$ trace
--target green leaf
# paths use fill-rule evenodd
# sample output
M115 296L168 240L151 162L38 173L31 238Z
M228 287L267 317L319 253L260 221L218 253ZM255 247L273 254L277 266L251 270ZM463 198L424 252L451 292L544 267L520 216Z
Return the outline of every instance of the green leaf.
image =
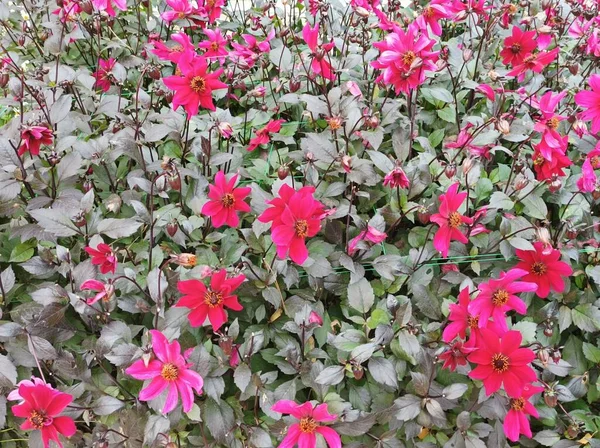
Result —
M348 295L349 305L353 308L362 313L368 312L373 305L375 299L373 289L371 285L367 279L362 278L357 282L353 283L348 286Z
M223 400L216 401L209 397L205 402L203 412L204 420L209 431L218 440L224 440L234 425L235 421L234 413L231 407Z
M374 357L369 360L368 367L368 371L377 383L397 389L397 373L391 361L383 357Z
M341 382L344 378L344 366L340 365L336 366L331 366L326 368L322 370L316 378L315 382L322 385L329 386L335 385Z
M546 219L548 212L547 206L543 199L539 196L532 195L526 197L520 201L524 206L524 213L529 216L533 218L540 219Z
M583 331L592 332L600 330L600 309L590 304L581 304L571 310L571 316L574 324Z
M437 115L443 120L451 123L455 123L456 119L456 115L455 110L453 107L448 106L442 109L438 110L437 111Z
M48 232L58 237L65 237L72 236L80 232L63 210L51 209L37 209L29 212L30 215L36 220L43 230Z
M26 242L18 245L12 249L9 259L9 262L18 263L24 262L32 258L35 251L33 247L31 242ZM35 243L32 244L35 246Z
M120 219L108 218L110 219L105 219L100 222L97 227L98 232L106 235L111 238L116 239L130 236L135 233L142 223L130 218L124 219Z
M600 364L600 348L597 347L592 344L585 342L583 344L583 352L586 359L596 364Z
M499 191L495 191L492 195L490 199L489 206L491 208L510 210L514 207L514 202L504 193Z

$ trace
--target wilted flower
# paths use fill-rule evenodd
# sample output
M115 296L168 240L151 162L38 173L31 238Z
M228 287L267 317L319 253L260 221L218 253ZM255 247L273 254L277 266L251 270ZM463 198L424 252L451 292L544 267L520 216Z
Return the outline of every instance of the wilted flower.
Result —
M107 274L105 273L111 272L114 274L117 264L117 258L115 254L112 250L108 245L104 243L99 243L96 249L88 246L85 250L92 258L92 264L100 266L100 270L102 274Z
M92 305L100 300L107 302L111 299L114 294L115 290L114 286L111 282L107 283L102 282L94 279L89 279L82 283L80 287L81 291L90 290L98 293L93 297L86 300L87 305Z
M172 262L180 266L190 268L196 266L197 260L196 255L188 253L182 253L178 254L170 254L171 263Z

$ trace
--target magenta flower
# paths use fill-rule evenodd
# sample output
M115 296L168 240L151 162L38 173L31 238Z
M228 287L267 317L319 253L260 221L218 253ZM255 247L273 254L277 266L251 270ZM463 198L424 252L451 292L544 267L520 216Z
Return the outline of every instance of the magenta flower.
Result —
M177 43L177 45L169 47L160 41L153 41L154 48L151 52L163 60L167 60L176 63L178 63L184 53L194 52L195 50L194 46L189 36L183 32L172 34L171 39Z
M139 380L152 380L149 384L141 390L138 398L142 401L150 401L159 396L163 391L167 390L166 401L162 410L163 415L170 412L176 407L180 394L184 412L190 412L194 402L194 390L198 394L202 393L203 379L198 373L190 369L191 364L187 363L186 357L181 354L181 348L178 341L169 342L162 332L156 330L150 330L152 341L152 350L156 357L147 363L144 359L138 360L125 370L127 374Z
M432 0L428 5L424 7L422 13L417 17L416 22L420 29L427 33L427 25L430 28L432 33L437 36L441 36L442 32L442 28L439 22L440 20L449 18L452 14L443 4L447 3L443 0Z
M443 257L447 257L451 241L455 240L464 244L468 243L468 239L458 228L463 224L473 225L473 219L462 215L458 211L467 196L467 192L458 193L459 184L456 183L449 187L446 193L440 195L440 200L439 213L432 215L430 219L440 227L436 233L433 242L434 248L440 252Z
M302 31L303 38L312 52L312 60L310 68L312 73L319 74L324 78L330 80L335 80L335 74L333 73L331 64L327 60L328 56L327 55L333 48L335 44L331 42L327 44L318 45L319 23L316 23L312 29L308 23L306 23Z
M503 59L503 64L507 65L511 64L514 66L521 63L527 57L537 48L537 44L535 40L536 31L524 31L515 25L512 30L512 35L506 38L500 55Z
M586 90L582 90L575 95L575 103L586 110L581 115L581 120L592 121L592 133L596 133L600 131L600 75L596 74L590 75L589 82L592 91Z
M100 281L93 279L89 279L81 284L80 288L82 291L89 290L97 292L94 297L89 298L85 301L88 305L92 305L102 299L102 300L106 302L110 300L113 295L115 290L114 286L110 283L106 284Z
M188 317L191 327L197 327L202 326L208 317L214 331L217 331L227 320L227 314L224 309L225 307L236 311L240 311L244 308L238 301L237 295L232 294L246 279L244 275L239 275L233 278L227 279L227 271L223 269L212 275L209 289L200 280L191 280L179 281L177 286L179 291L184 294L175 306L188 308L192 310Z
M516 76L518 81L519 82L523 82L526 73L529 69L535 73L541 73L552 61L556 59L559 52L558 47L550 51L542 51L529 55L521 62L514 66L512 70L507 73L507 76Z
M316 445L316 435L319 434L324 438L330 448L342 448L341 439L338 433L331 428L320 424L335 421L338 416L329 414L327 404L320 404L315 407L309 402L299 404L290 400L280 400L271 407L273 411L284 414L288 414L299 420L299 422L292 424L289 428L286 436L278 447L281 448L291 448L297 444L299 448L314 448Z
M117 259L116 254L112 251L111 247L104 243L99 243L96 249L89 246L84 249L92 258L91 260L93 265L99 265L101 273L104 274L111 272L114 274L116 269L117 263Z
M239 62L243 62L247 68L252 68L261 55L266 54L271 50L270 42L275 36L275 32L273 28L263 41L258 41L256 37L248 34L243 34L241 37L245 40L246 45L241 44L234 41L231 44L234 49L229 55L234 58Z
M417 29L416 23L413 22L406 32L398 27L394 27L394 32L387 35L383 41L372 44L381 51L379 58L370 64L375 68L382 70L382 74L376 79L387 85L393 85L397 93L402 92L406 93L422 84L425 80L426 71L437 71L436 63L439 52L431 50L436 42Z
M185 109L188 119L197 114L200 106L211 111L215 110L212 97L213 90L226 89L227 85L218 79L224 69L219 69L212 73L208 73L208 63L205 57L198 56L191 52L185 52L181 57L178 64L178 68L182 76L175 75L167 77L163 79L164 84L170 89L175 91L173 98L173 108L176 109L181 105Z
M52 145L54 137L52 130L45 126L26 126L21 131L21 143L18 150L18 155L21 156L28 151L31 156L39 156L41 145Z
M218 59L222 65L225 60L225 58L229 53L226 48L228 40L221 34L221 30L217 29L215 30L205 29L204 32L208 39L199 43L198 47L205 50L203 56L212 61L213 60Z
M113 3L119 10L123 11L127 10L127 0L92 0L92 3L97 10L102 11L106 11L108 15L113 17L117 15L113 7Z
M305 239L316 235L321 230L321 222L324 216L324 205L313 197L314 187L304 187L297 191L284 183L279 190L279 197L267 202L272 206L263 212L258 219L262 222L272 222L272 239L277 248L277 253L280 258L284 259L288 253L293 262L301 265L308 257L308 250L306 246Z
M96 79L95 87L100 89L104 92L106 92L110 89L111 85L111 81L112 77L111 73L117 61L113 58L109 58L108 60L100 59L99 58L97 71L91 75Z
M33 381L32 384L26 383L21 383L18 389L18 394L22 402L12 407L13 414L17 417L27 419L19 427L23 430L40 430L44 448L50 448L50 441L54 441L60 448L64 447L59 438L59 434L65 437L70 437L75 434L77 430L73 418L60 415L69 404L73 402L73 397L69 394L61 392L48 385Z
M469 373L469 377L482 381L486 392L488 396L499 390L502 384L508 396L514 398L519 397L526 386L537 379L535 372L529 364L535 359L535 353L529 348L520 348L522 337L520 331L508 331L501 337L489 329L481 329L481 336L475 351L468 356L468 361L479 365Z
M210 199L203 207L201 213L212 218L212 222L215 228L220 227L225 224L234 228L239 225L238 211L245 212L250 212L252 208L243 200L251 193L251 188L247 187L235 188L238 178L237 174L233 175L228 182L223 171L219 171L215 177L215 185L209 185L209 191L208 195Z
M42 385L47 387L53 391L53 387L49 384L45 383L42 379L35 377L31 377L31 380L23 380L18 383L16 388L7 395L7 400L14 401L20 401L22 402L26 400L21 396L19 392L19 388L21 385L25 385L29 387L37 386L38 385Z
M509 409L505 418L503 426L506 437L513 442L518 441L520 433L529 438L533 438L528 418L529 415L538 419L539 415L535 407L530 403L529 399L534 395L544 391L544 387L529 385L523 387L521 394L518 398L511 398L509 404Z
M270 120L265 127L259 130L255 131L255 136L250 141L248 146L247 151L252 151L262 145L266 144L270 142L270 134L279 132L281 129L281 125L286 121L282 119L277 120Z
M534 292L538 288L537 284L529 282L516 281L529 274L526 270L520 269L512 269L506 273L500 272L500 279L491 279L479 286L480 294L468 305L468 311L479 318L479 327L483 328L487 325L489 318L493 318L495 323L499 325L505 331L509 330L506 321L506 311L514 310L521 315L525 314L527 309L526 305L516 294L523 292Z
M476 88L476 90L482 93L491 101L495 101L495 92L493 88L490 85L486 84L479 84Z
M392 188L399 188L406 189L410 186L410 182L408 178L402 168L397 164L389 173L385 175L383 185Z
M588 193L592 192L596 190L598 185L598 179L595 173L591 162L589 156L584 162L582 166L582 172L581 177L577 180L577 184L579 191Z
M188 0L166 0L167 5L172 9L162 13L161 16L165 22L169 23L175 20L181 19L185 18L193 13L193 9L191 5Z
M375 228L367 224L367 228L363 230L354 238L348 243L348 254L352 256L356 252L358 243L362 241L368 241L374 244L380 243L386 239L388 235L384 232L381 232Z

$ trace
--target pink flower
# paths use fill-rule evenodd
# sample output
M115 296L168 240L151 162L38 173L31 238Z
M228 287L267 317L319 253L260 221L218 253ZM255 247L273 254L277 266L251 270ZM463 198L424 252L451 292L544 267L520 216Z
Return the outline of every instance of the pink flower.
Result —
M418 30L415 23L412 23L406 32L398 27L394 27L394 32L387 35L384 41L372 44L381 51L379 58L370 64L375 68L382 70L382 74L376 79L387 85L393 85L397 93L402 92L406 93L422 84L425 80L426 71L437 71L435 63L439 52L435 51L430 51L436 42Z
M113 2L116 7L122 11L127 10L127 0L91 0L95 8L100 11L106 11L108 15L113 17L117 15L113 7Z
M536 122L534 129L538 132L542 133L542 137L543 143L540 144L540 152L548 161L552 161L553 148L562 148L564 144L561 136L557 131L559 124L565 117L555 114L556 108L567 92L565 91L555 95L551 91L547 91L541 98L539 102L531 101L532 105L540 110L541 116Z
M581 120L592 121L592 133L596 133L600 131L600 75L596 74L590 75L589 82L592 91L584 90L578 92L575 96L575 102L581 107L585 109L581 116Z
M379 231L375 228L367 224L367 228L363 230L354 238L348 243L348 254L352 256L356 251L357 246L360 241L368 241L374 244L382 243L387 237L387 233Z
M456 183L449 187L446 193L440 195L440 202L439 213L432 215L430 219L440 227L434 237L433 244L436 250L441 253L443 257L447 257L451 241L455 240L464 244L468 243L468 239L458 228L463 224L472 225L473 219L460 214L458 211L467 196L467 192L458 193L459 184Z
M281 125L286 121L282 119L277 120L270 120L265 127L255 132L255 136L250 141L248 146L247 151L253 151L258 147L262 145L266 144L270 142L270 134L279 132L281 129Z
M471 123L467 123L460 131L455 142L449 142L445 143L446 148L456 149L460 150L465 149L475 156L479 156L490 160L489 148L482 146L472 144L474 137L471 135L470 130L474 125Z
M351 94L356 97L362 97L362 93L357 83L353 81L347 81L345 84L346 87Z
M46 383L41 379L36 377L32 377L31 380L22 380L17 384L17 388L10 392L7 396L7 400L14 401L22 401L20 402L26 401L21 396L19 392L19 386L24 385L31 387L38 385L42 385L47 387L51 390L53 390L52 386Z
M493 88L487 84L479 84L476 88L476 90L484 94L491 101L495 101L495 92Z
M222 12L222 8L225 4L225 0L202 0L199 2L199 6L195 13L201 15L207 19L209 24L213 23L220 17Z
M98 64L98 70L91 75L96 79L95 87L100 88L103 92L107 92L110 89L112 76L111 72L116 64L116 60L112 58L107 59L109 60L99 59Z
M489 329L481 329L481 337L477 345L477 350L468 356L468 360L478 366L468 374L471 378L483 381L485 391L488 396L499 390L502 385L509 397L515 398L520 396L527 385L537 379L535 372L529 365L535 358L534 352L526 348L519 348L523 337L519 331L508 331L501 337Z
M509 330L506 323L506 312L510 310L514 310L520 314L526 314L527 305L515 294L523 292L532 292L537 290L537 284L529 282L516 281L529 273L522 269L512 269L506 273L500 272L500 279L491 279L479 286L480 294L468 305L468 312L479 317L479 327L484 328L487 324L489 318L492 317L495 323L505 330Z
M86 303L89 305L92 305L102 299L106 302L110 300L113 295L115 290L114 286L110 283L106 284L100 281L92 279L89 279L81 284L80 289L83 291L87 290L96 291L97 293L94 297L86 299Z
M277 248L279 258L284 259L288 253L293 262L301 265L308 257L308 250L306 246L305 239L316 235L320 230L324 212L324 205L313 197L314 187L304 187L297 191L284 183L279 190L279 197L267 202L272 206L263 212L258 219L262 222L272 222L272 239Z
M172 9L162 13L161 16L165 22L169 23L175 20L181 19L185 18L193 13L193 9L191 5L188 0L166 0L167 5Z
M308 320L309 324L315 324L320 327L321 326L323 325L323 320L321 316L317 313L315 311L311 311L309 315L309 319Z
M187 280L178 282L178 291L185 295L177 302L176 307L185 307L191 309L188 319L192 327L198 327L204 324L207 317L215 332L227 321L227 314L224 309L225 307L236 311L240 311L244 308L239 304L237 296L231 293L235 290L245 281L245 275L239 275L233 278L226 279L227 271L223 269L212 275L209 289L200 280Z
M155 358L148 362L142 358L138 360L125 370L127 374L138 380L151 380L149 384L140 391L139 397L140 401L149 401L158 397L163 391L167 390L166 400L162 410L163 415L171 412L176 406L180 395L183 406L183 412L190 412L194 402L194 391L198 394L202 393L203 379L198 373L190 369L191 364L187 363L186 357L181 354L181 348L178 341L169 342L163 333L157 330L150 330L152 342L152 348Z
M243 34L242 37L246 43L245 45L235 42L230 43L234 49L230 54L231 57L236 58L239 62L243 62L248 68L252 68L257 60L264 54L266 54L271 50L270 42L275 36L275 32L273 28L264 40L259 42L255 36L247 34Z
M514 66L519 64L537 48L537 44L535 40L536 31L524 31L515 25L512 30L512 35L505 39L502 51L500 53L503 59L503 64L507 65L511 64Z
M74 420L70 417L60 415L63 411L73 400L72 396L54 389L50 385L33 382L33 384L24 383L19 386L18 393L23 402L12 407L13 414L17 417L26 418L25 422L21 424L20 429L25 430L40 430L44 448L50 448L50 441L54 441L60 448L63 446L59 438L59 434L69 438L77 432Z
M238 178L237 174L233 175L228 182L223 171L219 171L215 177L215 185L209 185L209 191L208 195L210 199L203 207L201 213L212 218L212 222L215 228L221 227L222 225L226 224L230 227L236 228L239 224L239 219L237 211L246 212L251 212L250 206L243 201L251 192L251 187L235 188Z
M212 111L216 109L213 103L212 96L213 90L226 89L227 85L218 79L223 70L219 69L212 73L207 73L208 64L205 58L186 51L181 57L178 64L178 68L183 76L173 75L163 79L164 84L170 89L175 91L173 98L173 108L176 109L181 105L185 109L188 119L197 114L200 106Z
M558 141L561 146L560 148L554 148L547 146L546 140L542 140L539 144L533 146L534 152L532 156L533 162L533 167L538 180L546 180L551 179L556 176L565 176L563 169L569 166L573 163L565 153L568 143L568 136L562 136ZM550 160L543 156L543 153L547 153L551 151L551 158Z
M316 445L316 434L320 434L325 440L330 448L342 448L340 436L331 428L319 424L335 421L338 415L329 415L327 403L320 404L315 407L309 402L299 404L290 400L280 400L271 407L273 411L284 414L289 414L300 421L291 425L288 429L287 434L279 446L281 448L291 448L297 444L299 448L314 448Z
M384 178L383 185L392 188L399 188L406 189L410 186L410 182L408 178L402 168L397 164L396 164L395 168L387 174Z
M89 247L89 246L84 249L92 258L92 264L100 266L100 270L103 275L109 272L115 273L116 268L117 264L117 258L111 247L104 243L99 243L96 249Z
M556 59L559 52L558 47L550 51L542 51L528 56L521 62L514 66L512 70L507 73L507 76L517 76L517 80L521 82L525 79L525 74L529 69L535 73L540 73L555 59Z
M582 173L581 177L577 181L577 185L580 191L589 193L595 191L598 185L598 179L595 173L592 165L589 158L586 158L582 166Z
M52 130L45 126L26 126L21 131L21 143L18 150L18 155L21 156L28 151L31 156L39 156L41 145L52 145L54 136Z
M467 364L467 355L478 349L468 346L468 344L459 339L451 343L446 351L439 355L439 359L444 361L442 368L452 370L450 371L455 371L458 366L463 366Z
M203 56L210 60L218 59L221 64L225 61L225 58L229 53L226 48L228 40L224 38L219 29L214 30L206 29L204 32L208 39L199 43L198 47L205 50Z
M437 36L441 36L442 32L442 28L439 22L440 20L449 18L452 14L444 5L444 0L432 0L428 5L424 7L422 13L417 17L416 22L420 29L427 33L427 25L431 29L432 33Z
M312 52L312 60L310 68L312 73L319 74L324 78L330 80L335 80L335 74L333 73L331 64L327 61L327 55L335 45L333 42L319 46L318 44L319 24L317 21L312 29L308 23L306 23L302 31L303 38Z
M521 394L518 398L511 398L508 411L503 424L505 434L507 438L513 442L518 441L520 433L531 439L532 434L527 416L529 415L538 418L539 414L535 407L529 401L530 397L544 391L544 387L534 386L530 384L523 387Z
M521 261L514 267L528 272L521 280L528 282L535 283L537 286L536 294L541 298L547 298L551 290L560 293L564 292L565 287L564 282L562 277L572 275L572 270L568 263L560 261L561 255L560 251L552 248L549 250L545 248L542 242L532 243L536 251L529 251L517 249L516 254Z
M460 291L457 303L449 304L449 312L448 319L450 322L443 331L442 338L444 342L448 343L455 339L458 335L461 339L466 339L467 335L466 330L470 328L472 332L478 328L479 318L470 314L468 311L468 306L471 302L469 288L465 287Z
M154 49L151 51L162 60L167 60L176 63L178 63L184 53L194 52L195 48L189 36L183 32L172 34L171 39L177 43L177 45L170 47L166 46L162 41L153 41Z

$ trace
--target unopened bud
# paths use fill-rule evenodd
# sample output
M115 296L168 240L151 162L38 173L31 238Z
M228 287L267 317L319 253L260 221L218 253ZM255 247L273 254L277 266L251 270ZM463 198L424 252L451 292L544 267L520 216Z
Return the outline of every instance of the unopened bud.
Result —
M496 126L497 130L503 134L506 135L510 133L510 123L505 119L501 119L497 121Z

